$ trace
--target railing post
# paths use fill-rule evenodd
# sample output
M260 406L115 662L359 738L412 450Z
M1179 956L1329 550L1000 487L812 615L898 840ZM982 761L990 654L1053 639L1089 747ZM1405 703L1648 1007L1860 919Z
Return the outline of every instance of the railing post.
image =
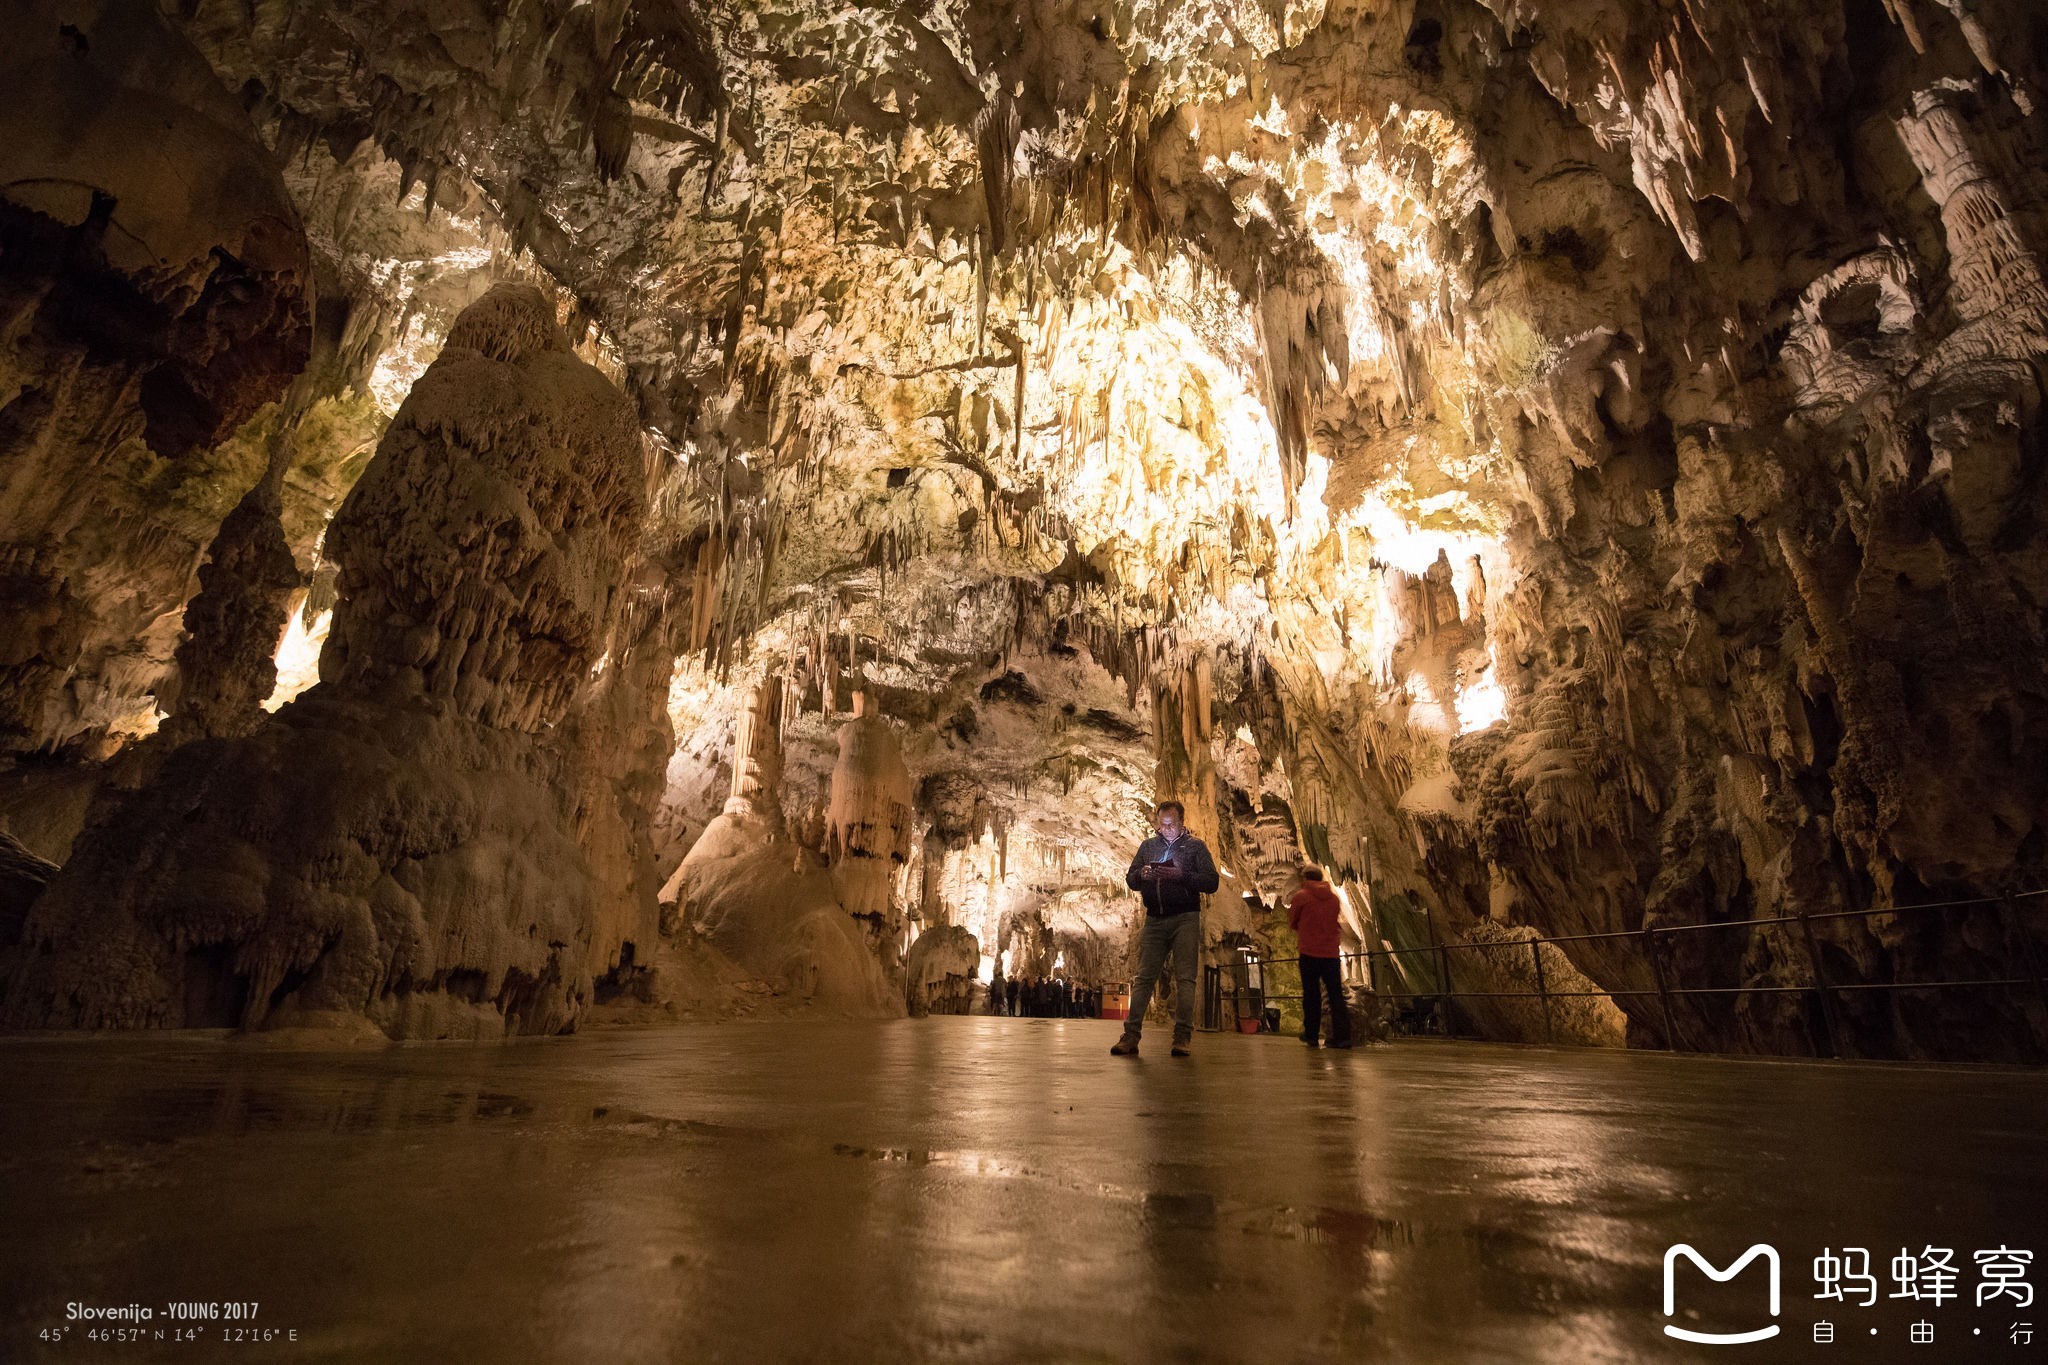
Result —
M1661 941L1655 928L1646 926L1642 931L1645 947L1645 953L1651 963L1665 1027L1666 1050L1675 1051L1677 1040L1669 987L1661 955Z
M1455 1001L1455 990L1452 980L1447 948L1439 939L1436 946L1440 969L1440 976L1443 992L1441 1010L1445 1035L1449 1037L1452 1024L1452 1007Z
M1816 936L1805 912L1801 910L1797 915L1809 960L1811 978L1819 998L1829 1055L1839 1057L1843 1055L1842 1042L1843 1037L1836 1011L1836 1002L1829 984L1822 961Z
M1431 945L1434 947L1439 966L1440 992L1438 1009L1445 1036L1450 1036L1451 1020L1451 1007L1456 993L1450 976L1448 953L1439 932L1432 902L1425 898L1424 907Z
M1547 1042L1554 1044L1556 1040L1551 1003L1548 998L1545 973L1540 950L1542 940L1533 938L1530 943L1538 993L1541 1000Z
M2048 979L2044 976L2039 957L2030 938L2026 934L2014 897L2009 893L1999 898L2007 935L2018 942L2022 962L2027 974L2032 980L2043 1008L2044 1014L2048 1014Z

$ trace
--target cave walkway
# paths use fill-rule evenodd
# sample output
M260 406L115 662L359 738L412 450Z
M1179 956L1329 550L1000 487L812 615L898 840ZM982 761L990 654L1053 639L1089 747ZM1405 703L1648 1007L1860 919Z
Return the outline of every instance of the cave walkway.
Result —
M326 1053L203 1036L0 1039L1 1358L20 1359L427 1361L1617 1361L1717 1358L1661 1335L1663 1255L1682 1241L1719 1266L1761 1241L1783 1256L1783 1335L1744 1360L2029 1359L2007 1340L2008 1318L2048 1327L2048 1301L2021 1312L1972 1304L1973 1251L2002 1245L2048 1252L2048 1075L2020 1070L1769 1061L1414 1041L1333 1054L1274 1037L1201 1036L1193 1060L1172 1061L1158 1036L1135 1063L1106 1055L1117 1028L1097 1021L941 1017L887 1022L759 1022L598 1033L501 1045L436 1044ZM257 1328L298 1333L242 1350L143 1341L111 1347L37 1341L75 1303L163 1308L175 1301L258 1303ZM1846 1244L1868 1248L1881 1292L1898 1248L1955 1247L1963 1297L1931 1313L1881 1297L1874 1308L1814 1300L1813 1258ZM1693 1277L1689 1325L1760 1312L1760 1299ZM1944 1333L1932 1355L1906 1346L1908 1323L1926 1316ZM1841 1328L1841 1356L1811 1342L1822 1317Z

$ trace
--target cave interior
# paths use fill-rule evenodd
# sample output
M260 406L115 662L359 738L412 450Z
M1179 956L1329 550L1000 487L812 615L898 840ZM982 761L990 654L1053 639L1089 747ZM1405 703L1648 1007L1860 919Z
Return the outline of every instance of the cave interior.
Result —
M1731 1296L1674 1312L1671 1256L1771 1251L1771 1280L1845 1252L1955 1255L1975 1301L1840 1310L1792 1287L1782 1342L1839 1329L1865 1360L2018 1357L2031 1238L2048 1217L2048 408L2048 5L2018 0L13 0L1 7L0 442L0 1206L0 1356L71 1360L89 1341L187 1363L236 1341L319 1360L1397 1360L1640 1365L1746 1310ZM1151 1017L1200 1006L1201 1037L1117 1027L1147 925L1133 853L1171 803L1217 875ZM1334 892L1351 1050L1317 1049L1289 907Z
M2019 0L1616 5L1582 0L1151 0L825 6L812 0L22 0L5 17L0 249L0 1021L13 1028L209 1029L391 1039L492 1038L674 1020L984 1011L992 978L1124 982L1139 912L1123 870L1158 801L1179 801L1220 865L1201 955L1221 980L1296 954L1284 909L1305 863L1325 868L1366 985L1492 1040L1857 1058L2036 1060L2047 1054L2048 604L2048 283L2048 12Z

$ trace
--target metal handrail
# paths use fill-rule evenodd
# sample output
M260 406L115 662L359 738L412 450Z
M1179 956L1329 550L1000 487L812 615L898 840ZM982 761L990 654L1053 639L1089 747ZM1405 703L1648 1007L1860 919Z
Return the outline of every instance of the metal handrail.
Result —
M1815 994L1833 1052L1836 1031L1835 996L1840 993L1883 990L1900 991L2034 987L2048 1010L2048 981L2025 936L2020 936L2026 976L1879 982L1835 982L1828 980L1811 927L1815 922L1991 906L2017 913L2020 902L2048 896L2048 888L2002 896L1702 923L1647 926L1636 930L1603 931L1498 942L1473 941L1399 948L1391 946L1339 954L1340 962L1367 961L1367 980L1376 994L1394 1001L1484 999L1537 999L1543 1002L1546 1036L1555 1041L1555 1027L1550 1008L1551 999L1594 998L1657 998L1663 1006L1665 1049L1676 1049L1672 998L1759 994ZM1723 986L1678 985L1667 980L1665 945L1670 935L1703 930L1744 929L1793 924L1801 926L1809 963L1809 979L1806 983ZM1654 988L1619 988L1607 990L1557 990L1548 988L1542 958L1542 946L1621 939L1643 941L1656 981ZM1530 951L1538 989L1514 991L1460 990L1450 978L1450 953L1468 950L1523 951ZM1436 991L1380 990L1374 963L1417 954L1437 956L1444 988ZM1300 964L1300 956L1285 958L1248 958L1244 966L1260 969L1259 1002L1302 1000L1301 992L1283 993L1264 990L1264 968ZM1210 965L1205 974L1204 1005L1209 1027L1218 1027L1223 995L1220 965ZM1234 984L1228 993L1234 1002L1240 991Z

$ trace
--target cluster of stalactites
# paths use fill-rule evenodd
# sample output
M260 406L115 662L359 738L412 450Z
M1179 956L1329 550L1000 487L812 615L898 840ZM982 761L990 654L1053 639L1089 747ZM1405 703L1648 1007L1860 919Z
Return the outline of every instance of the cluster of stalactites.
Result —
M1216 774L1213 753L1214 723L1213 668L1207 656L1198 655L1190 659L1175 660L1154 676L1151 686L1157 765L1154 800L1180 800L1186 807L1192 825L1212 823L1216 807Z
M1326 269L1315 266L1267 274L1262 265L1255 292L1253 313L1260 345L1260 386L1276 436L1289 514L1294 511L1294 498L1306 475L1311 432L1326 392L1341 392L1350 367L1345 292Z
M712 131L704 140L716 152L725 145L729 113L716 43L687 7L620 0L575 5L520 3L500 6L487 54L475 46L470 15L456 7L424 18L428 36L461 56L456 77L431 90L407 86L408 71L360 59L349 72L369 113L368 134L402 169L400 199L423 183L428 211L456 196L441 182L457 178L456 167L469 166L499 205L509 230L522 242L546 215L534 191L513 175L500 178L472 158L474 147L499 141L515 118L526 122L528 132L588 151L600 179L610 181L625 173L634 146L634 102L656 108L671 119L712 120ZM186 6L188 23L200 30L243 30L259 53L267 48L271 69L260 67L249 87L258 91L256 115L278 123L278 160L287 163L319 138L335 144L364 135L358 119L337 130L316 111L335 95L331 84L300 89L291 59L303 41L303 5L241 15L211 13L228 7L195 0Z
M657 502L656 527L679 520L679 501L702 500L704 522L675 557L690 560L692 610L681 642L688 652L704 655L713 671L723 678L747 659L748 650L763 621L769 589L787 539L789 524L772 502L758 496L743 496L733 491L733 469L721 466L718 487L669 492Z

